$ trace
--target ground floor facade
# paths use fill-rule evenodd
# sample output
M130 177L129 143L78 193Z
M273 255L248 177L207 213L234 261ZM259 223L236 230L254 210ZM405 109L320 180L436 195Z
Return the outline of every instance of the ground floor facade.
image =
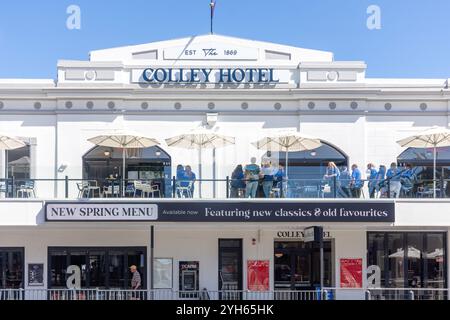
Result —
M69 288L94 289L130 289L132 276L128 267L135 264L142 280L142 289L185 291L287 291L315 290L320 287L320 251L317 243L304 241L303 229L309 226L305 224L289 225L265 224L239 227L232 224L212 224L196 225L184 224L154 224L154 249L152 250L150 226L120 225L73 226L67 225L2 229L0 236L0 285L2 289L65 289ZM371 227L329 225L324 227L324 263L323 286L336 289L337 298L364 299L364 288L447 288L448 276L448 229L438 228L424 230L399 228L383 226Z

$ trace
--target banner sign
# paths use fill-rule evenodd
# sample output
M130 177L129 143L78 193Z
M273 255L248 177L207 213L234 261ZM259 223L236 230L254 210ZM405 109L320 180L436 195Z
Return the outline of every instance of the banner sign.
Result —
M246 201L159 201L143 202L103 202L99 201L77 202L45 202L45 216L47 221L149 221L172 222L369 222L395 222L395 209L394 202L318 202Z
M363 283L362 282L362 265L363 259L340 259L340 288L362 288Z
M260 261L262 260L249 260L247 263L247 268L248 290L251 291L270 291L269 282L269 269L270 261L266 260Z

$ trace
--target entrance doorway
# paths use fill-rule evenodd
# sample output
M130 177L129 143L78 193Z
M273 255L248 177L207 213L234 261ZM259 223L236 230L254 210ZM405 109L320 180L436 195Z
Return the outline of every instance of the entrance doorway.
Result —
M242 239L219 239L219 287L218 285L219 291L238 291L242 290L243 267L242 256ZM233 297L222 297L222 299L229 299Z
M295 291L302 290L312 290L320 286L320 249L318 243L306 243L302 241L286 241L284 242L275 242L274 247L274 267L275 265L274 286L275 290ZM332 277L331 272L332 268L331 249L331 241L324 241L324 287L331 287L331 281Z

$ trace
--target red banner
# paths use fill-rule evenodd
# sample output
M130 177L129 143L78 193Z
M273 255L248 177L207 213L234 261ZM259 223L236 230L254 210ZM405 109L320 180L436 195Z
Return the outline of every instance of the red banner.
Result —
M249 260L247 267L248 290L253 291L270 291L269 282L269 268L270 262L267 260Z
M340 288L362 288L363 283L362 282L362 265L363 259L340 259Z

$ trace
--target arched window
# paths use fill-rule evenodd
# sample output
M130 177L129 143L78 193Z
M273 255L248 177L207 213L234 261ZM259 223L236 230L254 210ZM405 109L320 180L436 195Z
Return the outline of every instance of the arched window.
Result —
M321 140L322 146L316 149L307 151L297 152L289 152L288 158L289 172L289 179L320 179L325 175L327 166L329 162L334 162L340 168L344 166L348 166L348 156L340 150L328 143ZM286 156L285 152L272 152L271 157L278 159L281 165L286 166Z
M433 180L433 148L408 148L398 156L397 160L399 167L404 167L409 164L414 168L414 171L418 180ZM450 176L450 147L442 147L436 149L437 153L436 162L436 175L437 179L448 179Z
M126 149L126 174L125 179L132 180L150 181L151 183L159 185L162 192L161 197L170 196L171 156L157 145L152 147L141 149ZM99 184L111 178L121 179L122 171L123 156L121 148L116 148L97 146L86 153L83 157L83 179L88 180L96 180Z

